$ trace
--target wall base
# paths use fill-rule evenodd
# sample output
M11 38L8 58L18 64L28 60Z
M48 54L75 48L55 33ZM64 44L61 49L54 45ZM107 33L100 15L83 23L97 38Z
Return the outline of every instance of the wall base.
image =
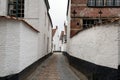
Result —
M64 52L63 54L68 58L69 64L75 68L79 71L83 73L88 79L89 80L119 80L118 78L119 74L118 76L118 70L116 69L111 68L97 65L93 63L91 63L87 61L74 57L69 55L68 53Z
M120 80L120 64L118 67L118 80Z
M31 74L40 64L50 56L53 54L51 53L43 57L28 67L21 72L17 74L7 76L3 77L0 77L0 80L23 80Z

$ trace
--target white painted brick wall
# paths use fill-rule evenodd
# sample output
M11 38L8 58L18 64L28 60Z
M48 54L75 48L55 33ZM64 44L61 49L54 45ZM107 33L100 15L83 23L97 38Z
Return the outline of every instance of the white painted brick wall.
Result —
M5 21L4 22L1 18L0 21L0 57L0 64L4 64L2 65L0 65L0 70L3 70L1 71L0 72L0 77L2 76L6 76L12 74L17 73L29 66L29 65L33 63L37 60L48 54L47 51L47 37L49 37L49 41L50 39L51 40L51 27L50 27L48 32L48 23L49 19L47 15L47 11L46 6L44 2L44 0L25 0L25 20L35 28L41 32L38 34L35 33L24 24L20 22L14 21L9 21L11 20ZM1 16L5 15L6 17L7 13L7 0L0 0L0 14ZM51 52L51 41L50 41L49 42L49 52ZM44 35L46 35L45 37L45 41L44 39ZM46 17L45 15L46 12ZM46 25L45 23L46 21Z
M0 68L1 71L0 72L0 77L16 73L18 72L19 62L19 39L20 39L19 35L20 29L19 22L11 20L12 21L8 21L3 19L1 20L0 21L0 34L1 32L0 37L1 35L0 40L1 40L0 43L1 43L0 50L0 55L1 55L3 56L0 56L0 59L3 59L1 60L0 61L0 65L1 63Z
M66 48L67 46L66 51L70 50L69 49L69 45L70 41L69 43L70 39L70 30L71 18L71 0L69 0L69 10L68 8L69 12L68 10L67 21L68 21L67 24L68 24L67 31L67 41Z
M70 54L71 55L84 60L100 65L109 67L114 68L118 68L118 29L120 29L120 27L118 26L113 25L115 24L108 24L110 25L105 25L92 28L85 30L81 32L70 40L69 47L68 46L69 51L68 51Z
M0 0L0 15L5 16L7 15L7 11L8 5L7 4L8 0Z
M60 37L58 29L57 29L55 34L53 38L53 51L60 51L60 44L59 46L60 42L59 40L60 38ZM55 44L55 49L54 47Z
M119 61L119 66L120 64L120 28L118 28L118 44L119 48L118 46L118 51L119 57L118 55ZM118 26L120 27L120 20Z
M49 27L48 33L49 41L49 48L48 53L52 52L52 26L51 25L47 26Z
M5 21L4 20L0 20L0 76L4 76L5 74L4 70L5 72L5 49L6 39L6 35L7 29L6 24L4 24Z
M10 20L6 20L2 19L4 20L0 20L0 41L1 39L0 44L0 71L1 69L0 73L0 77L6 76L9 75L18 73L36 61L43 56L38 56L38 33L30 28L30 27L26 25L21 21Z
M18 72L19 62L20 47L20 22L13 20L9 21L9 20L6 21L7 25L7 32L6 39L6 43L5 47L6 45L5 49L6 53L5 51L5 67L6 65L5 70L6 70L5 73L7 73L9 76L9 74L13 74L17 72Z
M25 18L29 18L32 19L40 17L39 16L39 8L40 4L39 6L40 3L39 2L41 1L37 0L25 0ZM42 0L42 1L43 1L44 0ZM43 7L44 7L44 6L43 5Z
M19 64L20 62L19 69L21 71L27 67L32 64L40 58L38 57L42 57L40 56L38 56L38 32L36 32L29 27L27 27L29 26L23 23L21 23L20 26L20 56L18 57L20 57L19 61L20 59Z

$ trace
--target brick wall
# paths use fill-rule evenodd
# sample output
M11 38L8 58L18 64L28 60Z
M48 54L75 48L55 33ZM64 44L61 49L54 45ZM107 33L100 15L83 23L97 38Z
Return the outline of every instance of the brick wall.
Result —
M73 20L73 16L74 17L79 17L80 21L81 20L85 18L89 18L88 19L92 18L96 18L99 19L100 15L99 13L100 9L101 9L102 12L101 17L104 18L114 18L119 16L120 14L120 8L97 8L93 8L87 7L87 1L89 0L71 0L71 13L70 11L72 19L71 20L71 26L70 24L71 27L71 32L70 30L71 34L70 32L71 35L70 36L72 37L77 34L80 30L72 30L74 28L75 29L79 29L78 28L77 25L76 23L78 22L78 19L74 20L76 19ZM80 29L82 29L82 22L80 22L81 28L79 28ZM76 13L75 16L74 15L73 13L75 9Z
M87 0L71 0L71 3L74 4L86 4Z

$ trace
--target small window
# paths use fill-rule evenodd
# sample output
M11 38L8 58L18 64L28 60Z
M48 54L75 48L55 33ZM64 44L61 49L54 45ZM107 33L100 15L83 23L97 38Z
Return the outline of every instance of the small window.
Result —
M114 0L107 0L106 5L107 6L114 6Z
M115 6L120 6L120 0L115 0Z
M88 0L88 6L91 7L120 7L120 0Z
M83 22L83 29L86 29L91 27L95 24L98 23L98 19L84 19Z
M104 6L104 0L96 0L96 6Z
M9 16L20 17L24 17L24 0L8 0L8 14Z
M95 6L95 0L88 0L88 6Z

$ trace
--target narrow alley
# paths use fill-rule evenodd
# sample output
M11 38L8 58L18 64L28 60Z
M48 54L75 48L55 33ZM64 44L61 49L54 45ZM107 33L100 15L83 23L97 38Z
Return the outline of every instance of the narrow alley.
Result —
M74 74L75 73L71 70L66 58L61 54L63 53L58 52L54 54L47 59L40 65L36 68L34 72L31 74L25 79L23 80L81 80Z
M120 80L120 0L0 0L0 80Z

